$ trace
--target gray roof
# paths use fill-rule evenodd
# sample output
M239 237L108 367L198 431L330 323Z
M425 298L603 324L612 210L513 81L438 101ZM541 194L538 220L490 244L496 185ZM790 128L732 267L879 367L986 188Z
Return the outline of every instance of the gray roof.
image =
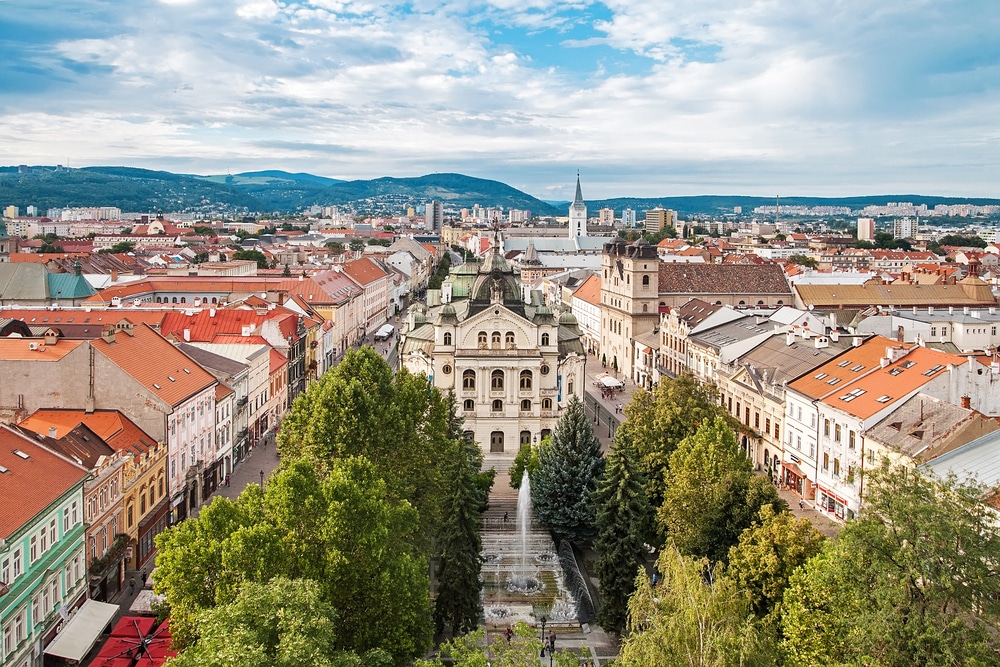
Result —
M922 461L928 461L986 434L1000 429L996 423L969 409L919 393L903 403L877 424L865 432L865 437L889 446L911 458Z
M232 377L238 374L248 367L246 364L226 356L186 343L179 343L178 348L206 370L213 371Z
M755 324L754 318L746 317L690 336L690 339L704 346L717 350L722 347L773 331L775 326L767 322L760 325Z
M1000 483L1000 431L994 431L951 452L944 454L921 466L925 470L929 470L939 477L946 477L950 472L962 479L971 477L990 489L995 489Z
M815 339L794 338L792 344L788 344L787 334L776 334L740 358L741 365L746 367L755 382L761 384L780 384L789 382L821 365L847 348L849 343L821 348L816 348Z
M45 301L48 296L48 271L42 264L32 263L16 263L2 262L0 266L0 299L8 303L15 303L19 301Z

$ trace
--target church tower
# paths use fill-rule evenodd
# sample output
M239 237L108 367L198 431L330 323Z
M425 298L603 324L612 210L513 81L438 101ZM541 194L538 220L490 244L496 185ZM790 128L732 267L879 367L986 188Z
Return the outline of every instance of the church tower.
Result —
M569 238L583 237L587 237L587 208L582 196L579 173L578 172L576 187L575 199L569 208L569 225L568 234Z
M9 262L9 256L13 249L12 247L13 243L12 239L8 236L6 226L2 219L0 219L0 262Z

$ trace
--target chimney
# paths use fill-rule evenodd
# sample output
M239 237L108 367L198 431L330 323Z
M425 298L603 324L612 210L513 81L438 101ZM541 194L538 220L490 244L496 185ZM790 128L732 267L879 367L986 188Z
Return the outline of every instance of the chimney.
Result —
M965 315L969 315L970 313L970 308L967 306L966 305L963 309L963 314Z
M971 397L967 395L961 397L961 407L965 409L971 409Z
M209 317L214 318L216 314L216 310L215 308L211 308L209 311Z
M886 355L889 363L894 363L908 354L913 348L907 348L901 345L899 346L886 348Z
M913 306L912 309L912 314L916 315L918 312L918 308L917 306Z
M790 346L794 344L795 336L793 331L787 331L786 334L786 346Z
M44 339L44 344L49 346L57 344L58 336L59 335L52 330L50 330L45 332Z
M115 344L115 329L113 325L108 325L102 332L102 338L106 343L111 344Z
M112 269L110 275L112 284L117 283L119 275L118 276L118 272L116 269Z
M855 336L852 341L852 346L855 347L860 347L862 344L862 338Z
M249 337L251 334L253 329L253 325L243 325L241 329L241 337Z
M954 313L954 308L953 306L949 306L948 309L948 313L949 315L953 315Z
M898 343L904 343L904 327L901 325L897 327L896 339Z
M185 341L186 342L190 342L190 329L184 329L183 332L183 337Z
M57 427L54 426L50 426L48 430L48 437L55 439L57 438Z
M934 313L934 308L933 306L929 306L928 309L928 313L929 315Z
M824 336L818 336L815 340L815 349L821 349L829 347L829 339Z

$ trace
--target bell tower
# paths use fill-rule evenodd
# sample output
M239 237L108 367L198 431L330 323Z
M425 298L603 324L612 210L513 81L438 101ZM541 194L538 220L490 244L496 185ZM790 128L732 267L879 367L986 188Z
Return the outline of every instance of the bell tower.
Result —
M569 238L583 237L587 237L587 207L583 200L579 174L577 176L575 198L569 209L569 225L568 234Z

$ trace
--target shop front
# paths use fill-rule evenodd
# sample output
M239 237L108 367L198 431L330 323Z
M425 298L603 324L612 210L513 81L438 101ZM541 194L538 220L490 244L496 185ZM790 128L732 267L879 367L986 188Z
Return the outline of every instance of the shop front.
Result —
M822 486L818 486L818 503L817 508L832 515L841 521L852 520L855 516L854 510L850 508L848 502L843 498Z
M799 461L794 458L790 461L785 461L781 462L782 477L781 482L782 487L807 500L813 500L814 496L814 486L807 476L798 466Z

